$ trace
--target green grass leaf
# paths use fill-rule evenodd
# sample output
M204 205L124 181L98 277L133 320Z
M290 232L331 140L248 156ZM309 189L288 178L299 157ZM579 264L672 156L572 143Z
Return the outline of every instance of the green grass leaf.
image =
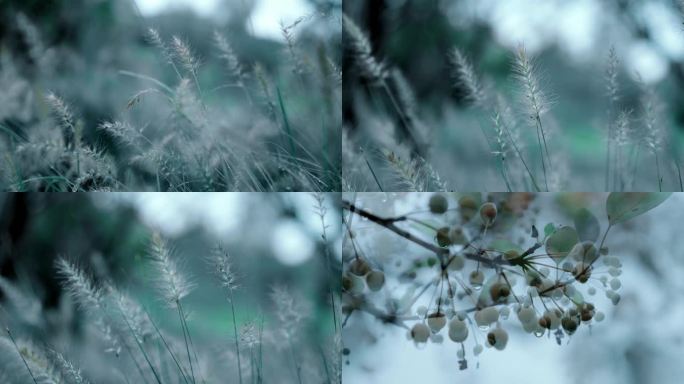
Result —
M291 129L286 111L282 97L281 92L279 87L276 87L279 105L282 113L283 121L284 126L288 140L291 153L289 154L296 158L296 153L292 135Z

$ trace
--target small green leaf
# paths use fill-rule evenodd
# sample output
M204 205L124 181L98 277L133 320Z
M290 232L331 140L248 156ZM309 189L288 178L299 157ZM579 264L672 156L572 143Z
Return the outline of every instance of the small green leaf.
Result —
M577 231L579 240L584 241L588 241L595 242L598 238L600 234L600 225L598 220L587 208L582 208L575 214L574 221L575 227Z
M606 209L608 218L610 225L626 221L644 213L658 206L669 197L672 193L663 193L653 192L647 193L641 192L635 193L610 193L606 202Z
M545 237L547 237L554 233L556 229L553 223L549 223L544 227L544 231Z
M574 228L567 226L562 226L550 236L548 238L546 242L546 250L549 256L557 263L564 259L572 249L579 241L577 232Z

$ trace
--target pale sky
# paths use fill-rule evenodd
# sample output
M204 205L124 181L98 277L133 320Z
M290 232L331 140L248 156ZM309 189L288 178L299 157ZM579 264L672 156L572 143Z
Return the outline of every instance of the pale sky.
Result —
M144 223L165 235L174 238L199 225L218 239L240 242L239 236L245 235L241 228L254 216L246 210L248 200L264 199L267 194L235 193L189 193L117 193L104 200L105 204L112 200L122 200L131 202L138 210ZM280 219L261 229L263 240L269 245L276 260L287 266L294 266L304 263L314 255L315 245L312 240L320 237L321 229L320 217L313 212L314 200L309 193L289 193L284 195L297 212L300 220ZM332 208L330 198L325 203L328 209L326 219L328 238L336 244L336 252L341 252L341 225L338 212Z
M285 23L291 22L297 18L312 12L313 10L309 4L304 0L254 0L256 4L255 10L252 15L252 23L255 35L276 39L282 39L279 26L282 19ZM216 13L216 9L223 2L220 0L136 0L141 12L145 16L152 16L171 8L190 8L200 15L208 17L215 17L221 13Z
M472 16L489 21L499 42L514 50L522 42L531 54L542 50L552 43L569 53L569 57L577 61L591 61L595 59L598 50L605 49L606 40L610 41L616 48L618 56L623 58L627 73L636 78L637 71L645 83L655 83L665 78L669 69L668 57L680 61L684 56L684 39L679 12L675 11L669 2L654 0L642 0L638 2L639 17L644 19L653 37L653 43L609 34L607 27L621 22L610 18L612 14L607 3L601 0L544 0L481 0L459 3L451 9L449 15L453 23L461 24L465 18ZM605 52L600 53L605 58Z

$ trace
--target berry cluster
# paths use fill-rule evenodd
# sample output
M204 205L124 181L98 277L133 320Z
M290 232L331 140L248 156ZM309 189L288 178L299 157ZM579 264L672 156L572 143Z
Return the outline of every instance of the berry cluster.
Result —
M344 208L364 221L374 223L429 251L428 255L408 263L402 259L391 265L381 265L366 254L347 220L349 246L343 276L343 310L348 319L355 311L365 312L388 324L400 326L407 330L407 338L419 346L429 343L443 343L446 335L452 343L460 343L459 360L461 370L467 367L465 343L471 342L473 355L478 356L486 346L499 350L505 349L509 339L508 329L515 324L507 320L514 314L522 331L540 337L549 334L560 344L563 338L572 336L581 327L603 321L605 316L590 299L601 290L616 306L620 300L621 259L609 254L605 241L613 225L651 209L664 200L662 196L609 196L607 203L609 224L603 233L597 218L585 208L578 209L571 225L546 224L540 233L536 224L539 209L533 206L535 194L476 194L448 195L437 193L430 196L425 210L394 217L381 217L348 201L343 201ZM413 288L401 299L390 299L380 306L381 299L398 292L402 284ZM398 274L389 273L390 268L398 268Z

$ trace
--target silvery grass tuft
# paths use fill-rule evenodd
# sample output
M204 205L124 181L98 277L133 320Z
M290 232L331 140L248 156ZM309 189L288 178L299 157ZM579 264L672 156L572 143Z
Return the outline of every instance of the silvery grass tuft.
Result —
M586 189L618 191L643 190L684 190L681 168L681 138L674 126L677 122L659 98L670 93L660 93L659 85L625 81L627 69L620 56L628 49L623 44L605 49L605 68L596 68L595 63L582 63L569 70L559 63L559 51L543 45L539 49L523 42L508 49L499 43L482 40L489 32L475 29L459 33L462 26L447 25L432 30L436 37L427 41L411 39L409 27L391 31L372 25L373 36L369 38L358 21L374 19L377 15L363 13L363 4L349 7L343 18L346 61L344 88L350 96L344 101L345 118L342 139L344 191L423 191L473 189L520 191L558 191L571 185L585 185ZM407 3L392 9L384 9L381 20L407 20L407 27L424 21L413 20ZM591 80L596 75L604 76L601 107L588 99L593 96ZM568 111L584 103L581 112L568 117ZM502 66L507 55L509 76L503 76ZM451 77L452 90L442 85L447 74ZM595 149L596 140L586 141L599 134L601 146ZM577 78L571 90L567 80ZM592 156L579 156L586 149ZM574 99L580 92L588 97ZM444 55L434 55L435 47Z
M195 372L200 369L199 363L187 322L188 316L183 308L181 300L191 292L194 286L187 278L178 266L177 261L172 257L174 253L173 248L169 247L159 234L154 234L152 240L151 249L149 254L156 272L158 288L167 305L177 310L185 345L186 355L192 381L195 384L202 376L201 372Z
M276 285L272 287L270 294L281 329L279 333L288 347L294 363L297 381L300 384L303 382L302 371L302 357L295 347L301 334L304 321L308 319L311 315L311 308L305 301L300 298L295 298L287 286L281 285ZM327 365L324 360L324 365Z
M83 384L88 384L91 382L82 376L80 369L75 367L72 362L66 359L60 352L52 350L48 350L48 353L52 355L52 359L55 363L57 369L61 371L63 378L66 383Z
M46 100L51 107L59 123L62 130L62 135L67 149L71 149L75 146L76 130L73 115L64 101L54 93L51 92L46 95Z
M348 15L343 15L343 31L347 39L347 46L362 77L373 85L378 87L396 116L398 123L396 134L399 141L405 141L421 157L424 153L424 139L419 127L402 104L402 100L396 90L392 89L388 81L389 77L387 67L373 55L371 43L361 29ZM403 90L405 95L408 89L408 84L400 79L399 91ZM404 101L411 99L403 97ZM395 73L394 78L398 78Z
M551 164L547 141L547 133L542 122L542 117L549 109L550 104L540 85L536 65L533 59L529 57L523 44L518 47L513 66L513 73L522 90L521 98L528 114L528 118L532 126L536 129L536 133L539 146L539 155L542 167L545 186L547 191L549 191L547 169L551 169Z
M158 287L160 294L171 307L177 306L180 301L192 291L193 285L184 274L178 264L178 261L173 259L174 251L159 234L154 234L150 250L149 256L157 272L156 275Z
M211 45L151 27L126 24L120 44L93 47L95 54L112 58L112 63L105 67L81 57L90 55L60 40L54 48L46 44L50 26L38 25L23 14L8 29L28 45L28 52L7 51L0 65L0 84L11 91L1 99L0 117L0 189L16 191L102 191L121 190L174 191L339 191L341 171L340 150L341 109L334 107L341 99L341 73L339 69L340 25L339 10L335 7L321 7L318 11L281 26L285 39L282 43L267 42L247 33L223 28L198 28ZM99 88L84 82L94 78L115 85ZM30 64L22 60L27 54L32 57ZM273 49L272 44L280 44L282 49Z
M238 377L240 384L243 384L241 359L240 354L240 342L244 334L238 334L237 323L235 313L235 303L234 298L235 292L238 288L237 278L228 252L222 244L218 244L212 251L210 257L209 262L221 286L226 293L226 297L230 305L235 343L235 348L237 357Z
M61 257L57 260L56 267L58 273L64 281L64 285L69 295L74 298L80 307L85 310L96 313L105 307L104 300L104 292L99 288L95 287L90 278L86 273L63 257Z
M279 284L267 292L272 308L246 320L240 313L249 313L248 309L240 306L245 300L244 290L238 289L242 275L225 245L216 246L204 256L216 283L207 282L207 287L222 290L229 305L226 316L212 317L212 321L199 328L200 318L187 316L194 304L190 299L198 285L192 283L185 269L180 266L182 256L168 241L157 234L152 237L147 256L142 260L154 281L150 284L147 279L141 282L157 300L151 300L146 291L127 292L111 282L105 272L91 273L88 265L70 257L58 257L54 264L54 271L68 300L64 300L64 311L74 304L83 333L82 338L69 338L68 334L54 335L49 331L40 339L30 335L34 329L45 329L46 324L19 312L35 306L29 304L38 300L31 293L9 281L0 280L0 289L9 300L4 301L0 310L0 322L5 330L5 337L0 337L0 380L4 383L54 383L59 384L135 382L153 384L190 384L228 381L234 383L257 384L274 382L291 383L341 383L337 346L334 340L307 332L318 327L309 298L292 287ZM224 325L220 329L231 329L227 338L222 332L202 335L201 329L216 321ZM38 306L39 319L49 320L46 310ZM169 310L177 313L177 317L164 315ZM284 353L265 353L272 350ZM155 311L149 306L160 306ZM70 313L65 319L75 318Z
M352 51L355 57L357 64L366 78L374 82L380 83L386 79L387 73L384 64L376 59L372 51L372 47L367 37L351 18L343 14L343 29L348 40L348 46Z
M452 76L456 85L462 87L465 91L465 98L475 104L479 104L485 101L485 95L478 78L471 64L459 48L453 48L449 55L450 64L452 68Z

